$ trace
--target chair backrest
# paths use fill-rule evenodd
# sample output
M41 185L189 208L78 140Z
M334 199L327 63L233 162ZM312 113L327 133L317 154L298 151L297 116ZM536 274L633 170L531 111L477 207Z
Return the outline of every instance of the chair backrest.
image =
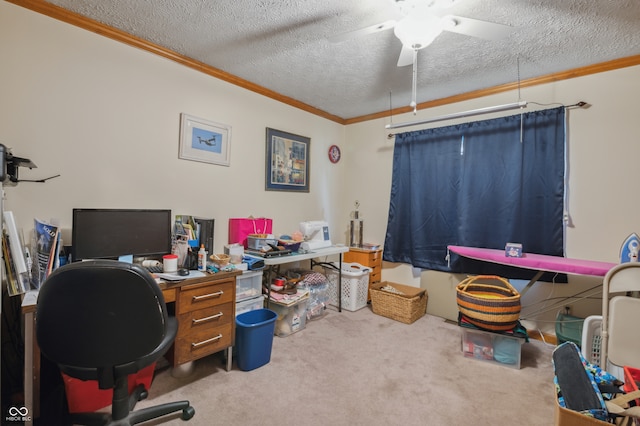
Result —
M36 337L42 353L57 364L90 371L94 369L110 371L115 367L133 362L147 355L156 349L165 335L168 316L162 293L154 278L142 267L122 262L106 260L97 260L69 264L55 270L41 286L36 307ZM100 379L101 372L96 372L94 379Z
M614 296L609 303L608 339L607 354L608 361L620 367L627 366L640 366L640 340L637 335L640 322L640 299L623 296Z
M635 329L640 321L640 299L623 296L610 297L612 293L640 291L640 262L626 262L613 267L605 276L603 284L601 367L607 369L608 361L620 367L627 365L640 365L640 342L637 338Z

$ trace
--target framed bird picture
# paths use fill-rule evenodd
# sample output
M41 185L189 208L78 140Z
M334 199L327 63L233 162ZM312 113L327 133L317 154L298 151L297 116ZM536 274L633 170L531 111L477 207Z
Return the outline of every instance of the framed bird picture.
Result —
M181 115L181 124L179 154L180 159L196 161L226 166L230 166L230 150L231 126L213 122L183 113Z

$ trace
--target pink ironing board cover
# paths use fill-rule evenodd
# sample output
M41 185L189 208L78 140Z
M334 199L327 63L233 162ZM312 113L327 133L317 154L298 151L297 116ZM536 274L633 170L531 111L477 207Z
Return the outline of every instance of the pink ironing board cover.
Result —
M448 249L458 254L468 258L529 269L550 272L562 273L578 275L601 276L605 276L608 271L618 264L605 262L575 259L556 256L544 255L529 253L523 253L522 257L506 257L504 250L481 248L459 246L449 245Z

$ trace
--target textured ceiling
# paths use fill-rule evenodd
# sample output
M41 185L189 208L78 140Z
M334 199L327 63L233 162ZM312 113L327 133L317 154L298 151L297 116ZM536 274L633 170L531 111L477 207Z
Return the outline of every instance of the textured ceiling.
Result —
M333 37L385 21L402 17L394 0L50 0L49 2L146 40L342 119L350 119L407 106L411 100L412 66L397 67L401 44L390 29L336 43ZM499 40L489 40L444 31L432 44L418 52L417 99L420 103L640 54L640 0L456 0L448 12L455 15L509 25L514 29L507 37Z

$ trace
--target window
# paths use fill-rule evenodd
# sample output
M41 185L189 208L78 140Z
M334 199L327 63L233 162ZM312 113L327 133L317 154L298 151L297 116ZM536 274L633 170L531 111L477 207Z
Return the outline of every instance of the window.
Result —
M389 214L383 257L385 261L407 263L420 268L450 272L508 274L501 266L452 256L450 264L447 258L447 245L456 245L503 249L506 242L522 242L524 252L563 256L564 228L563 224L564 198L565 142L564 107L493 119L406 133L396 135ZM506 267L510 278L531 278L535 272Z

